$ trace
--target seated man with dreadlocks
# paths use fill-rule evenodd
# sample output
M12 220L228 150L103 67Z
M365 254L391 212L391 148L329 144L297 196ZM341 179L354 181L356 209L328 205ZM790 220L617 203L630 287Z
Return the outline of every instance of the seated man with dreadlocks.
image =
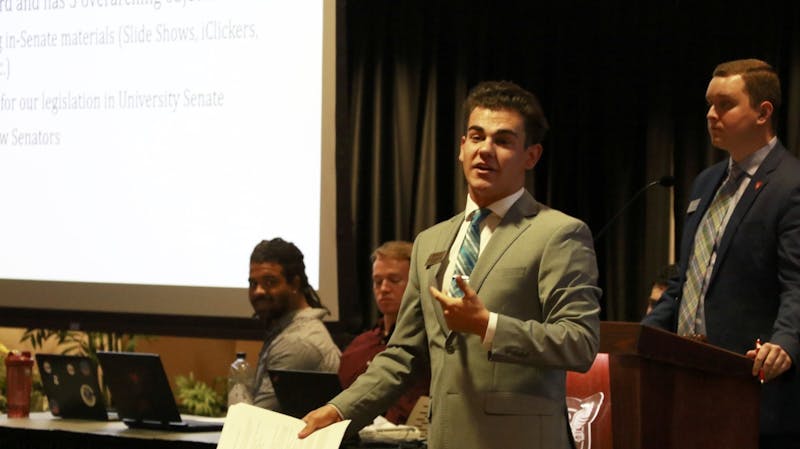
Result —
M263 347L260 352L255 382L254 405L271 410L280 411L280 407L268 374L269 369L303 370L337 372L340 362L340 352L321 320L328 312L322 305L314 289L309 285L305 271L304 256L295 245L280 238L262 241L254 248L250 259L249 284L249 299L257 318L264 322L266 331Z

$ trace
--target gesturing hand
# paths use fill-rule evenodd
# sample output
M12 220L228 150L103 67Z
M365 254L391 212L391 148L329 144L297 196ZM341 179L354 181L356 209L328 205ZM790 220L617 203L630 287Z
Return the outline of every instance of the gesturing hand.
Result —
M466 332L478 335L483 339L489 320L489 312L485 307L476 293L460 275L455 278L458 286L464 293L463 298L454 298L446 295L434 287L430 287L430 292L439 303L442 308L447 325L450 330L458 332Z

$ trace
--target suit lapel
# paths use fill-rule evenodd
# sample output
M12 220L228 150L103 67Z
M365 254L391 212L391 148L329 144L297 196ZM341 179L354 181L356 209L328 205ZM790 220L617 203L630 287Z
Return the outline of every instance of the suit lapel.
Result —
M736 234L739 225L760 193L769 181L770 175L778 166L783 154L783 148L779 143L763 161L756 172L753 176L742 196L736 205L725 229L717 251L717 256L712 275L712 280L716 273L729 248L734 235Z
M421 293L421 297L429 298L434 302L433 309L442 331L445 335L450 334L441 307L437 302L427 291L428 287L443 288L443 278L449 257L449 252L455 238L464 219L464 212L450 219L442 229L437 237L434 248L432 249L425 267L427 272L428 286L420 286L427 290Z
M470 276L470 284L479 294L482 285L488 274L509 247L530 224L526 218L537 214L541 207L526 190L520 199L510 208L493 233L491 239L480 255ZM465 214L461 213L450 220L440 233L431 254L436 254L444 252L444 258L435 263L426 264L429 285L438 289L443 286L443 276L447 266L448 257L455 238L464 219ZM449 339L451 333L446 323L441 307L436 303L433 308L441 329Z
M704 186L698 186L697 190L700 196L697 198L690 198L690 207L695 201L699 201L694 211L687 210L686 227L682 244L681 254L687 254L687 265L692 256L696 233L701 221L706 213L717 190L725 176L727 168L727 160L712 167L712 171L709 176L709 180Z
M515 202L497 226L489 242L480 255L470 276L470 284L474 290L480 294L481 288L487 276L510 246L530 225L530 220L525 219L538 213L540 206L526 190L520 199Z

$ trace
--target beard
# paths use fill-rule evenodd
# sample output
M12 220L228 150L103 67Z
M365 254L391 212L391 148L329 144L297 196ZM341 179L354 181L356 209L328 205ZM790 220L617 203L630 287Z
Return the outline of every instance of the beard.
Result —
M253 317L258 319L265 323L269 323L279 319L284 316L290 311L291 295L288 291L273 295L260 295L251 299L254 309Z

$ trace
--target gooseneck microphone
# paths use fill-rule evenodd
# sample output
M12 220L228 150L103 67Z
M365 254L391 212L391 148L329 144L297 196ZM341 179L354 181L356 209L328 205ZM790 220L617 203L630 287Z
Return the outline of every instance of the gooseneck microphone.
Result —
M618 218L628 209L630 205L646 191L652 187L658 185L669 188L673 186L675 182L675 178L671 175L661 176L660 179L649 183L636 192L619 210L601 229L594 237L595 242L601 238L601 237Z

